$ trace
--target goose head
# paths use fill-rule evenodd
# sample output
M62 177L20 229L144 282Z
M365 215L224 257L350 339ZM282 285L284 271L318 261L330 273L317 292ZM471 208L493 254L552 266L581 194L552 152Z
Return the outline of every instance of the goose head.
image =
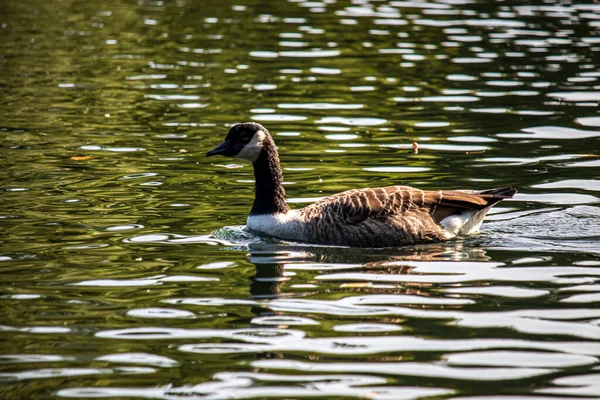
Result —
M234 158L238 158L247 160L254 162L258 159L263 149L265 140L268 136L268 131L261 124L250 122L234 124L230 129L223 143L222 143L205 155L209 156L220 155Z

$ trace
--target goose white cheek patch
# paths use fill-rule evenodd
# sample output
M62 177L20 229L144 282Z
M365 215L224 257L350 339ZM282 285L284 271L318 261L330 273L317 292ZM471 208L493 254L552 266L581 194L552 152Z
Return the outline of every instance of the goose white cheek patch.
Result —
M259 129L253 136L251 140L234 158L238 158L248 160L254 163L258 158L263 147L263 142L266 136L265 132Z

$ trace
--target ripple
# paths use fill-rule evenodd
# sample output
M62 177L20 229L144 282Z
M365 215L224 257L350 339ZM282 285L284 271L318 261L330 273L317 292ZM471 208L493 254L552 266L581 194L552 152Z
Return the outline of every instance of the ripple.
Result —
M154 243L167 244L202 243L213 245L223 244L224 245L232 245L233 243L228 241L226 238L222 238L217 235L186 236L173 234L154 233L156 234L151 234L136 236L129 238L123 239L123 243L145 243L150 244Z
M162 79L166 79L168 75L162 74L149 74L145 75L141 75L129 76L125 78L128 80L147 80Z
M280 55L276 52L268 51L252 51L248 54L252 57L261 58L276 58Z
M260 91L273 90L277 89L277 85L273 84L257 84L252 86L253 89Z
M109 330L97 332L95 336L102 338L125 339L129 339L133 340L138 339L160 339L183 338L197 338L212 337L216 334L210 330L200 330L171 328L151 327L144 327L140 328L132 328L116 330Z
M472 152L483 152L491 148L487 146L475 145L461 145L445 144L441 144L419 143L419 149L427 149L437 151L449 151Z
M336 109L345 110L349 110L365 108L363 104L346 104L324 103L300 103L296 104L292 103L280 103L277 108L288 109L309 109L320 110L320 109L327 110Z
M591 168L600 167L600 158L599 160L581 161L567 164L568 167L573 167L580 168L578 167Z
M294 316L276 315L271 316L266 316L253 318L251 322L258 325L286 325L290 326L301 325L319 325L319 322L312 319Z
M306 335L303 331L299 331L269 328L253 329L223 330L180 328L148 327L142 327L138 328L132 328L100 331L96 333L95 337L105 338L138 340L139 339L153 340L166 339L185 339L216 338L236 339L251 343L266 344L280 344L288 342L296 342Z
M117 368L53 368L32 370L28 370L17 372L0 373L0 380L7 381L19 381L35 379L60 378L64 378L91 375L125 374L149 374L157 372L154 368L144 367L121 367Z
M183 345L179 347L180 351L188 353L205 354L233 354L256 353L274 350L273 346L260 344L232 343L201 343L199 344L195 344Z
M101 361L114 363L137 364L160 367L174 367L180 364L176 361L167 357L145 353L119 353L117 354L112 354L101 356L96 358L97 361Z
M472 42L478 42L482 41L483 37L478 35L460 35L462 36L456 35L451 35L447 37L449 38L448 39L453 41L469 43Z
M596 137L600 137L600 131L582 130L572 128L552 126L544 126L540 127L536 127L523 129L523 133L503 133L496 135L500 137L513 138L544 139L550 139L567 140L591 138Z
M469 352L449 355L445 357L450 365L473 366L496 367L509 367L513 366L545 368L565 368L578 367L595 364L598 360L596 357L568 354L545 352L545 353L530 351L525 352L509 351L484 351L482 352Z
M198 269L205 269L209 270L214 269L218 269L231 268L236 266L237 265L235 262L227 261L224 261L220 262L213 262L201 265L196 267Z
M311 73L319 75L337 75L342 73L341 69L334 68L316 67L311 67L310 70Z
M296 342L305 336L305 332L298 330L267 329L241 329L232 332L230 336L234 339L239 339L246 342L255 343L278 344L284 342Z
M503 80L490 80L485 83L490 86L509 87L522 86L523 82L519 81Z
M561 181L532 185L531 187L538 188L571 188L587 190L592 191L600 191L600 180L572 179L561 180Z
M81 387L61 389L56 392L57 396L61 397L81 399L109 397L140 397L161 399L165 397L166 388L156 387L147 389L138 387L134 388L120 387Z
M184 319L196 318L195 314L191 312L183 310L170 309L164 308L140 308L136 309L130 310L127 313L128 316L142 318L150 318L171 319L175 319L186 318Z
M302 335L293 336L281 341L240 343L197 343L180 346L180 350L185 352L219 354L238 353L252 353L286 351L343 355L390 354L394 352L445 352L495 350L505 351L509 349L532 351L544 351L586 355L596 357L600 356L600 343L592 336L589 341L545 341L548 335L557 333L557 329L543 330L552 325L541 320L540 329L535 331L540 337L540 341L516 339L424 339L406 335L402 336L384 335L354 336L318 338L307 338ZM197 332L188 331L172 332L172 335L155 337L152 330L146 327L148 336L135 336L130 339L162 339L185 338L195 339L213 337L226 338L230 336L227 331ZM473 325L479 316L468 313L460 313L459 325L463 326L498 328L509 322L505 313L495 313L485 320L486 325ZM539 315L532 311L527 312L513 312L512 325L521 322L524 330L531 321L538 324ZM599 315L592 311L584 312L577 310L568 317L575 319L588 318ZM558 321L554 323L559 326L564 325L563 333L575 329L581 324ZM558 315L557 310L547 310L546 317ZM448 319L451 313L440 314L437 318ZM495 324L493 320L503 316ZM462 317L468 317L466 321L462 322Z
M356 372L369 371L387 375L416 376L430 378L438 378L477 381L501 381L527 379L538 376L547 375L557 372L553 369L537 368L480 368L474 376L472 368L463 368L412 362L352 363L316 363L282 360L262 360L251 362L255 368L297 370L315 372Z
M350 91L359 92L364 92L377 90L375 86L367 85L362 85L360 86L354 86L350 87Z
M447 102L454 103L471 102L475 102L480 100L480 98L475 96L457 95L455 96L430 96L418 98L394 97L393 100L397 102Z
M422 122L418 122L414 124L415 127L428 128L433 128L446 127L450 125L450 123L449 122L441 121L424 121Z
M552 383L557 387L549 387L538 389L535 392L542 393L546 393L558 395L577 396L597 396L600 391L600 374L596 373L586 374L581 375L555 378Z
M524 201L537 202L547 204L572 205L597 203L600 199L596 197L589 195L570 193L557 193L535 194L518 193L515 198Z
M483 158L476 161L482 162L486 162L495 164L500 165L523 165L535 163L542 163L548 161L562 161L588 157L590 156L586 154L561 154L557 155L527 158L507 157L503 157ZM567 164L571 166L573 164Z
M143 151L147 150L145 148L131 147L108 147L93 145L84 145L79 147L82 148L80 149L91 151L100 151L117 152L121 153L122 152L136 152Z
M424 167L414 167L392 166L379 166L377 167L369 167L363 168L363 170L371 172L394 173L411 173L424 172L430 170L430 168Z
M498 114L505 114L510 112L511 111L507 108L497 107L493 108L475 108L471 109L471 112L477 113Z
M111 287L124 287L147 286L154 286L169 282L208 282L219 281L215 278L196 276L157 276L153 277L132 279L104 279L90 280L73 283L71 285L78 286Z
M0 325L0 332L5 331L22 332L40 334L49 334L70 333L72 328L64 327L42 326L20 327L16 327L5 325Z
M492 27L515 28L522 28L528 26L525 22L517 20L504 19L484 18L479 19L469 19L465 21L465 24L470 26L487 27Z
M280 41L279 44L280 46L285 47L295 47L293 48L305 47L309 45L309 43L308 42L296 41L286 40L288 41Z
M199 100L201 97L198 95L193 95L173 94L145 94L144 97L156 100L164 100L168 101L183 100Z
M534 267L501 268L502 264L481 262L472 262L468 263L462 262L410 262L393 262L385 263L384 266L391 267L397 266L410 267L410 274L380 274L363 272L351 273L340 273L324 274L314 278L321 280L354 281L387 282L412 282L435 283L456 283L480 281L515 282L558 282L565 283L570 281L569 277L576 277L577 275L598 276L600 272L590 268L572 267L547 267L542 269Z
M547 96L557 98L563 101L572 102L584 102L588 101L592 102L596 102L600 101L600 91L583 91L579 92L575 91L573 92L556 92L548 93Z
M347 324L334 326L333 329L334 331L343 332L361 332L365 333L374 332L391 332L398 331L402 330L402 327L396 325L390 324L378 324L361 323L357 324Z
M328 50L314 49L309 51L280 51L279 55L283 57L300 58L320 58L335 57L340 56L341 52L337 50Z
M470 75L462 74L451 74L446 76L446 79L453 81L461 82L476 81L478 78L474 76Z
M239 372L221 372L214 375L216 380L178 387L170 385L163 386L137 387L133 389L125 387L82 387L62 389L56 393L62 397L80 398L123 397L138 397L158 399L190 398L234 399L277 398L352 398L356 397L378 399L412 400L424 397L441 396L451 394L453 390L431 387L387 386L374 386L388 383L386 379L367 375L347 374L340 375L326 374L295 375L289 374L280 375L267 373Z
M576 124L577 123L586 126L596 127L600 127L600 117L582 117L575 119Z
M162 300L162 302L170 304L181 304L203 306L213 306L236 305L250 305L254 306L259 304L255 300L233 299L214 297L209 298L184 298L180 299L174 298Z
M326 117L314 122L320 124L338 124L356 126L373 126L386 124L388 121L384 119L376 118L354 118L332 117Z
M575 295L562 299L561 298L561 302L566 303L572 303L589 304L596 303L600 302L600 293L595 293L591 294L585 294Z
M385 19L376 19L372 22L377 25L400 26L408 25L408 21L403 19L395 18L387 18Z
M42 354L7 354L3 355L0 355L0 364L25 363L48 362L54 362L74 360L72 357L65 357L60 355Z
M457 64L475 64L490 63L494 60L492 58L478 57L456 57L452 59L452 63L453 62Z
M347 141L356 139L360 136L353 134L329 134L324 137L330 140L343 141Z
M510 286L483 286L481 287L465 287L444 289L444 291L450 293L468 294L479 295L494 296L512 298L531 298L543 296L550 294L550 291L546 290L541 290L521 288Z
M453 137L448 137L448 140L451 141L461 142L478 143L495 142L498 140L497 139L489 137L479 136L455 136Z
M265 121L270 122L274 121L279 122L287 122L307 120L306 116L289 115L281 114L257 114L251 116L251 119L258 121Z
M110 232L129 231L127 230L143 229L144 227L143 225L139 224L132 224L130 225L117 225L104 228L105 231Z
M203 103L183 103L181 104L177 104L177 107L185 109L198 109L205 108L209 106L209 104Z
M0 297L4 298L8 298L16 300L29 300L40 299L44 296L42 296L38 294L30 294L22 293L20 294L8 295L0 296Z

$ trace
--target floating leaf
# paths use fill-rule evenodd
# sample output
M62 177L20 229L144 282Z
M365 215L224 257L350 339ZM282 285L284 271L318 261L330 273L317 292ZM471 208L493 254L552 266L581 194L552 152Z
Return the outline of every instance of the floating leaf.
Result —
M93 158L92 156L73 156L69 158L74 161L87 161Z

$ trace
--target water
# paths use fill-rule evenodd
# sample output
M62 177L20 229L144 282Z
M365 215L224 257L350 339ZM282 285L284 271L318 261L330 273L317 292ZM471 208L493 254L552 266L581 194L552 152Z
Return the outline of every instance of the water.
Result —
M600 9L595 3L454 1L426 2L384 1L89 1L85 2L24 0L0 5L0 155L2 183L0 255L0 395L3 399L112 398L191 399L261 398L520 399L600 398L600 190L599 37ZM295 208L344 189L401 183L427 189L450 188L481 189L512 184L520 194L494 208L479 235L445 243L392 249L347 249L278 242L253 236L242 228L253 198L251 165L230 159L206 159L203 154L221 141L231 123L252 120L267 125L279 146L290 204Z

